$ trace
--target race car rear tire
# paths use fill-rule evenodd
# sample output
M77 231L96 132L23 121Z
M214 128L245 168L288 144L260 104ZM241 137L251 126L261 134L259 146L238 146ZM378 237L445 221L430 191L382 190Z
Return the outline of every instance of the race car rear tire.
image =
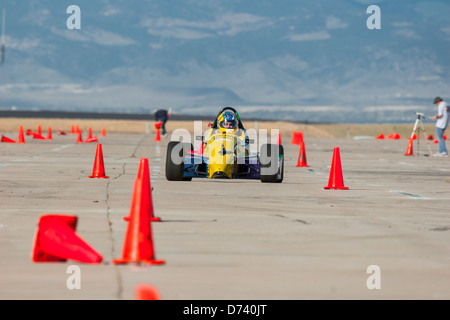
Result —
M284 178L284 149L282 145L270 144L266 144L261 146L260 155L260 178L261 182L266 183L281 183Z
M168 143L166 157L166 164L165 171L166 179L170 181L191 181L193 177L183 177L184 169L184 160L185 152L193 149L192 144L178 142L176 141L172 141ZM175 148L179 148L178 157L174 158L172 157L172 153Z

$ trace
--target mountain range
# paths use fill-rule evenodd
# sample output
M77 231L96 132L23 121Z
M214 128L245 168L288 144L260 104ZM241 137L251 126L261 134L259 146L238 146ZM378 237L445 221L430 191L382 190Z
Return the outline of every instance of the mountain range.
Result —
M435 96L450 97L450 5L449 1L395 0L170 0L69 0L50 0L28 1L0 0L0 7L6 10L5 37L5 61L0 67L0 110L47 110L93 112L150 113L159 108L171 109L173 113L195 115L215 115L222 106L234 106L243 117L312 122L380 123L393 122L413 122L417 111L433 116L436 111L432 101ZM73 16L66 10L71 4L80 7L80 29L68 29L67 21ZM380 29L369 29L366 22L374 15L366 9L375 4L380 10Z

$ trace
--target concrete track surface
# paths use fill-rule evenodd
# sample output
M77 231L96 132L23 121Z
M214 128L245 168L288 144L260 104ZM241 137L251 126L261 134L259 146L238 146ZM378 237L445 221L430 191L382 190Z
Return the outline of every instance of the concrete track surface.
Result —
M290 137L283 137L286 157L284 182L280 184L264 184L256 180L217 180L195 179L191 182L169 182L164 178L165 155L168 138L157 144L152 135L114 133L98 139L102 145L106 173L110 179L91 179L97 143L77 144L75 135L62 136L54 135L53 141L33 140L27 137L27 144L0 143L0 299L101 299L107 300L136 299L135 289L140 283L155 286L163 300L230 300L251 299L260 300L345 299L450 299L450 158L427 157L417 149L414 156L404 156L408 141L305 138L308 167L296 167L300 147L289 144ZM135 265L113 265L112 260L121 257L127 223L121 219L129 214L133 185L141 158L149 158L155 215L163 222L152 222L153 244L157 258L167 261L164 265L155 266ZM59 263L34 263L30 258L38 219L45 214L65 214L78 216L77 234L103 255L104 263L93 265L70 261ZM349 190L326 190L334 147L339 147L344 181ZM81 289L68 289L67 281L71 274L67 272L70 265L80 266ZM382 287L369 290L367 281ZM379 267L379 272L372 273L368 268L374 265Z

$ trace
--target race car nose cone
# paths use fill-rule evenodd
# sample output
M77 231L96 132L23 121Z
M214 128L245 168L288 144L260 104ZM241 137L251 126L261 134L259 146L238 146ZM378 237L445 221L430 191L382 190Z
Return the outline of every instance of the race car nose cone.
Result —
M216 171L212 176L211 178L216 179L228 179L230 178L225 172L221 171Z

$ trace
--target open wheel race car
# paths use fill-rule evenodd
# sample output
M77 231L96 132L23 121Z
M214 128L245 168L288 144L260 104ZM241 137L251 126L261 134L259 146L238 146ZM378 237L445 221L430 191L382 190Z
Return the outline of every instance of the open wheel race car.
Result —
M227 179L258 179L262 182L275 183L282 183L284 174L284 150L281 144L262 144L258 152L250 152L250 146L254 141L250 140L237 112L234 108L224 107L219 113L205 136L195 138L202 141L200 151L194 151L192 143L173 141L169 142L167 150L165 174L168 181L190 181L194 178Z

